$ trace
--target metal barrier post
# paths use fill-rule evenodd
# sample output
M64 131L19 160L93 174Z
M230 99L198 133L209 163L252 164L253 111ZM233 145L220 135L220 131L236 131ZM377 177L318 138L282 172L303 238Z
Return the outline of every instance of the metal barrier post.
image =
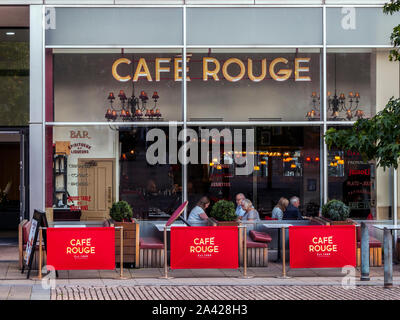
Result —
M391 288L393 284L393 271L392 240L392 235L389 229L385 228L384 229L384 288Z
M286 238L285 227L281 227L282 246L282 275L280 276L277 277L279 278L284 279L288 279L292 278L288 276L286 274Z
M168 276L168 272L167 247L167 227L165 224L164 231L164 276L160 277L160 279L171 279L174 277L170 277Z
M247 273L247 229L245 225L242 228L244 234L243 235L243 274L241 277L242 279L246 279L253 278L253 276L248 276Z
M361 275L360 280L363 281L368 281L370 280L369 271L370 273L369 266L369 234L367 226L365 222L361 222L361 244L360 248L361 252Z
M121 226L120 231L120 277L122 280L123 276L123 256L124 252L123 245L124 245L123 240L123 226Z
M41 280L42 280L42 243L43 239L42 228L39 228L39 257L38 274L38 279Z

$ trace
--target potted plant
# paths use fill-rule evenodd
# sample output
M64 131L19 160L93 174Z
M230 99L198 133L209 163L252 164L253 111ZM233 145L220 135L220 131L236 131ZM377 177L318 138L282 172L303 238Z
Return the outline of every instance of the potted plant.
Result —
M342 201L333 199L335 200L331 200L322 206L322 216L329 221L331 225L341 225L354 224L353 220L349 219L350 209L349 207L345 205Z
M225 226L235 226L239 224L237 214L236 216L234 204L232 202L225 200L220 200L214 204L210 213L210 217L211 223L214 225Z
M137 228L137 222L133 218L133 211L131 207L128 202L124 201L119 201L113 203L109 214L111 218L109 222L110 222L110 226L123 227L123 262L129 264L136 263L136 259L137 251L136 249L138 241ZM116 262L119 263L120 259L120 231L118 228L115 233Z

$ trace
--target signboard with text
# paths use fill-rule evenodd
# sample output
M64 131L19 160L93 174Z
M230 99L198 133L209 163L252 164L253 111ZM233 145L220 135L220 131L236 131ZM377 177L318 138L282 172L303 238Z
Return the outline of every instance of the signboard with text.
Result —
M238 227L218 226L219 227L171 227L171 269L187 269L191 268L195 269L212 268L226 268L233 269L238 268Z
M47 264L54 266L55 270L106 270L115 269L115 229L110 227L92 227L78 228L47 228Z
M356 266L356 230L354 225L339 225L337 226L295 226L289 227L290 263L290 268L341 268L348 265L352 266Z

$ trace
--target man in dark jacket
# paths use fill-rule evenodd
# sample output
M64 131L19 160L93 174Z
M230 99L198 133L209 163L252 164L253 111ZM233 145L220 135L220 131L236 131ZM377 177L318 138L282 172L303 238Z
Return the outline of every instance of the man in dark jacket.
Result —
M298 197L294 196L290 198L290 203L286 209L283 215L283 220L301 220L303 219L300 212L298 208L300 204L300 200Z

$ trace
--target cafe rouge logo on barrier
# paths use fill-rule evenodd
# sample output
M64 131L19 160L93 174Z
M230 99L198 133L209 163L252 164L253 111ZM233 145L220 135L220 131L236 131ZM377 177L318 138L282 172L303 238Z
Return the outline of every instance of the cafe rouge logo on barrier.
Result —
M310 253L314 253L318 256L330 256L332 252L333 253L337 252L338 251L338 247L336 243L333 236L324 236L320 237L312 237L311 242L308 246L309 250Z
M311 80L309 64L312 58L307 57L299 57L294 59L294 66L289 68L289 60L283 57L278 57L270 61L263 59L259 62L249 58L245 61L237 58L231 58L221 61L213 57L202 57L202 80L207 81L212 78L215 81L220 81L222 77L228 81L232 82L236 82L247 78L254 82L260 82L267 78L268 73L273 80L280 82L287 81L294 73L294 82L303 81L310 82ZM117 68L122 64L130 65L132 60L125 58L120 58L115 61L112 66L112 74L115 79L121 82L125 82L130 81L137 82L140 78L144 78L148 81L161 81L161 73L169 73L173 68L174 81L182 81L182 76L183 70L181 57L172 58L155 58L154 65L154 70L149 70L148 61L144 58L139 58L136 65L135 72L131 75L127 74L121 75ZM187 80L190 81L190 65L189 67L190 58L187 58ZM260 65L261 71L255 74L254 69L256 63ZM231 68L235 66L237 70L234 75Z
M294 226L289 228L290 264L291 268L340 268L346 265L350 265L355 266L356 260L356 250L355 225L340 225L338 226Z
M55 270L63 270L108 269L115 269L115 233L114 228L104 227L92 227L90 228L51 228L47 229L48 248L47 249L47 264L55 267Z
M238 227L192 227L188 228L176 227L171 227L171 269L198 268L238 268Z
M96 247L92 245L92 240L89 236L89 238L73 238L71 239L66 247L66 254L69 255L73 255L74 259L87 259L89 255L93 255L97 252L95 252Z
M219 247L216 243L215 237L198 237L194 238L193 243L189 248L189 252L194 254L198 257L211 256L212 254L216 254L220 253L219 248Z

